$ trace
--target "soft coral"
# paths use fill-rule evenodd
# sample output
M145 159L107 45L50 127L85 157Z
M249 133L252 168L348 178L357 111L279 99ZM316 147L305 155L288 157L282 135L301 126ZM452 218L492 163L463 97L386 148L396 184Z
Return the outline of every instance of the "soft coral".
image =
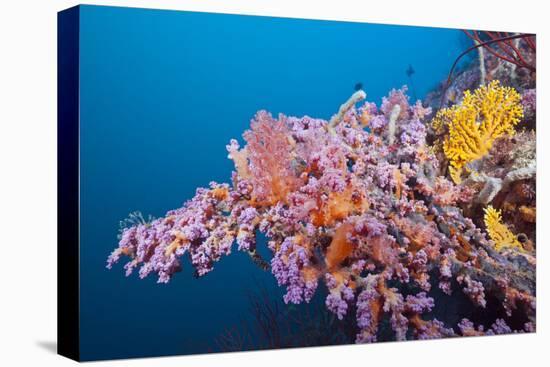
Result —
M293 144L290 132L283 116L276 120L267 111L259 111L251 122L251 130L246 131L243 135L247 143L247 151L249 163L249 169L252 174L253 194L253 201L259 205L272 205L280 201L285 201L288 194L298 187L298 178L292 167L292 158Z

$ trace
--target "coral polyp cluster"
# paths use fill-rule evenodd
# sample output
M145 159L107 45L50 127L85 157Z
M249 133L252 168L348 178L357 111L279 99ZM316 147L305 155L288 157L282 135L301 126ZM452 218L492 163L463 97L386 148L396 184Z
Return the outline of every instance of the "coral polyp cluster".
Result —
M254 262L271 271L280 286L285 287L284 302L297 304L310 301L323 287L326 308L340 319L353 315L356 321L356 342L370 342L382 339L388 328L394 340L417 339L530 331L535 328L535 255L514 244L514 235L489 208L486 220L488 234L464 214L464 209L479 193L469 185L457 184L441 173L441 163L433 146L427 144L428 121L432 110L418 102L411 105L404 89L391 91L380 106L364 101L364 91L356 92L329 121L308 117L273 116L265 111L258 112L244 135L245 144L242 148L235 139L226 147L235 165L231 184L211 183L209 188L199 188L194 198L160 218L123 227L118 248L109 257L108 268L124 256L130 258L125 267L127 274L138 268L140 278L156 272L159 282L165 283L181 269L183 256L188 257L198 276L206 275L223 256L231 254L235 242L238 250L249 253ZM510 134L522 115L517 92L492 83L471 94L467 93L460 105L442 114L447 118L449 137L444 144L445 153L455 168L461 168L468 162L488 154L498 137ZM443 297L466 300L469 305L458 321L439 311ZM261 258L256 248L264 243L257 240L259 232L265 236L272 257L270 261ZM506 252L497 251L503 244L497 241L509 241Z

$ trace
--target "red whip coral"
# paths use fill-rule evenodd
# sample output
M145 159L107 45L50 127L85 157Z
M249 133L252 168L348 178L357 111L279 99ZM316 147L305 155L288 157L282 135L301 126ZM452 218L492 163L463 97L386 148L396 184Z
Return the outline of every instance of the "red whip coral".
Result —
M485 31L481 32L477 31L471 31L464 30L463 32L477 44L483 45L484 49L496 57L519 67L525 68L531 71L536 71L536 64L534 58L536 51L536 39L535 35L515 35L519 37L515 39L509 39L512 34L501 32L497 32Z
M230 255L233 241L264 269L270 269L280 286L285 287L284 302L289 303L309 302L324 283L326 308L341 320L351 313L356 322L356 342L367 342L384 339L432 338L459 335L476 335L484 331L463 320L459 325L444 318L433 318L440 306L439 297L462 297L471 304L466 316L474 315L483 307L495 307L494 314L506 313L505 320L487 319L499 331L532 330L535 323L535 263L519 251L497 252L480 229L456 206L471 196L469 190L437 175L439 160L426 143L425 119L431 112L420 103L410 105L404 89L391 92L380 110L368 102L358 108L354 105L366 97L363 91L356 92L329 121L319 119L280 116L276 119L263 110L251 121L251 129L243 134L246 144L242 149L234 139L228 146L229 156L235 163L232 186L212 183L210 189L198 189L195 197L181 208L167 213L165 217L124 226L119 246L109 258L109 268L123 256L130 258L126 266L128 275L137 266L142 277L154 272L158 274L160 282L167 282L181 267L180 258L187 253L199 276L205 275L223 255ZM265 234L272 257L268 263L256 252L258 232Z

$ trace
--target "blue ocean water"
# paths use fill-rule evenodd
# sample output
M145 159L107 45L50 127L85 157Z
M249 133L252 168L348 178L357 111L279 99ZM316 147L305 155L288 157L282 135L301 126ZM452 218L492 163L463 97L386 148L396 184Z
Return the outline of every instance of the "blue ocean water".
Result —
M209 352L216 349L214 341L223 331L250 317L247 293L261 283L274 295L282 294L271 275L254 266L247 255L236 252L220 261L213 272L196 280L189 264L167 285L158 285L154 276L140 281L136 275L126 278L120 265L110 271L105 269L106 258L117 244L118 223L133 210L160 217L193 196L196 188L208 185L209 181L228 182L233 166L224 147L231 138L239 138L258 109L298 116L305 114L328 119L353 92L355 84L362 83L370 101L379 102L389 90L410 83L405 71L410 64L415 70L413 92L421 99L445 78L454 59L465 47L459 30L259 17L92 6L82 6L80 38L81 213L80 296L81 355L84 360Z

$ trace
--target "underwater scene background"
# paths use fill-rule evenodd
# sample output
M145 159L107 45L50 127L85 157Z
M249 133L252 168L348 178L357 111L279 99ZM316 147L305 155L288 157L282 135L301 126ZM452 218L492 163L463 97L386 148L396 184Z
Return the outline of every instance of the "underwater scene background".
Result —
M267 110L276 118L279 113L329 120L355 91L364 90L368 100L379 105L388 93L407 84L411 107L419 99L436 110L442 86L456 57L473 43L461 30L169 11L88 6L80 6L80 127L81 131L80 200L80 318L82 359L86 360L355 343L359 331L354 315L326 310L327 286L320 284L309 303L284 303L285 287L280 287L271 272L254 262L246 251L236 251L217 262L214 271L197 278L188 259L181 260L181 271L166 284L158 284L156 273L142 279L135 273L126 278L120 264L110 271L105 268L106 258L118 244L119 222L135 211L158 218L193 198L198 187L207 187L211 181L230 182L235 166L225 147L235 138L244 147L243 135L258 110ZM456 313L455 325L460 321L461 307L470 301L467 296L481 297L478 284L467 278L465 296L448 299L437 289L428 294L446 304L440 318ZM476 87L471 64L476 62L476 51L460 62L458 82ZM383 320L377 340L395 340L389 324L394 320ZM256 251L269 262L272 256L261 233ZM429 308L430 300L419 295L417 308ZM128 227L142 220L134 216L134 222L123 222ZM491 321L484 327L488 328L498 314L490 314ZM462 92L456 81L450 88Z

